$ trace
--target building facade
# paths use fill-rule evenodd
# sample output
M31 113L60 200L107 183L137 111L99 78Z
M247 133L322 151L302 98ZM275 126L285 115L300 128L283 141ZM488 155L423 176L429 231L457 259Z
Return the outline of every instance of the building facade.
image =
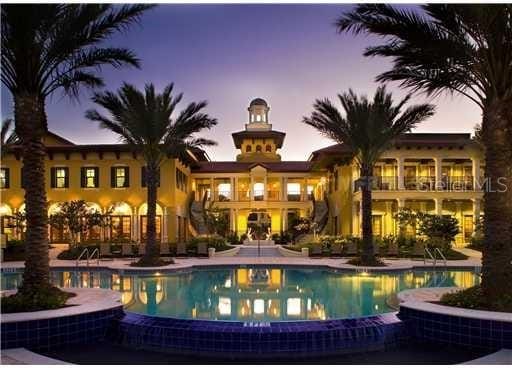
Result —
M212 161L204 151L189 152L183 159L167 158L161 168L157 213L157 236L164 242L182 242L193 236L209 233L204 218L205 209L215 207L228 217L230 231L251 236L255 224L264 223L268 235L290 231L300 218L308 218L317 225L316 231L326 234L359 235L361 194L358 188L358 171L349 149L341 143L312 152L307 161L283 161L279 153L284 144L285 133L274 130L269 118L270 109L266 101L257 97L248 106L248 120L243 130L233 133L233 141L238 153L234 161ZM481 214L483 155L481 148L468 134L434 134L412 133L401 136L381 158L374 171L373 190L373 226L375 236L397 234L398 228L394 215L402 208L456 217L461 227L456 240L457 246L464 246L474 231L475 223ZM108 228L89 232L81 237L93 240L144 240L147 208L143 158L124 145L78 145L50 132L45 139L47 150L46 164L48 211L51 216L62 202L83 199L93 209L111 214ZM21 238L23 230L14 224L16 215L24 210L24 183L19 147L12 147L3 154L0 171L1 201L0 207L1 231L9 238ZM67 241L65 229L49 228L51 242Z

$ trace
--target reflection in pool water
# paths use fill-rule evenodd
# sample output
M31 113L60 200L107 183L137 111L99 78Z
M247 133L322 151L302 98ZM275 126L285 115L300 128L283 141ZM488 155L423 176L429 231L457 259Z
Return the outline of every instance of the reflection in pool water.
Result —
M450 270L443 271L419 270L390 273L338 273L326 270L297 268L228 268L224 269L204 269L174 274L126 275L104 271L52 271L51 276L54 284L63 287L109 288L120 291L126 310L139 313L169 317L218 320L257 321L319 320L353 317L377 314L392 311L385 301L401 290L413 288L435 286L451 286L468 287L479 283L479 276L472 271ZM21 274L5 274L2 278L2 290L17 288L21 280Z

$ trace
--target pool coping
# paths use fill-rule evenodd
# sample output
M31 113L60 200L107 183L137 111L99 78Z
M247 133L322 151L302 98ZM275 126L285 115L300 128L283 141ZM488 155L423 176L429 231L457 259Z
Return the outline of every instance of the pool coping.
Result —
M461 290L461 288L453 287L436 287L434 288L425 288L409 289L401 291L397 295L400 302L400 307L404 307L424 312L440 314L456 317L505 322L512 322L512 313L487 311L483 310L476 310L442 305L432 302L440 300L440 297L444 294Z
M421 261L415 261L406 259L394 260L385 259L388 263L388 267L371 267L355 266L345 263L348 259L331 258L327 259L315 259L299 257L233 257L222 257L205 259L189 258L174 258L176 263L161 267L130 267L131 260L118 259L101 261L97 264L82 265L77 266L75 261L52 260L49 267L58 269L67 268L77 269L86 268L92 271L97 270L111 270L116 272L165 273L182 272L186 270L232 266L243 267L255 267L268 266L322 268L336 271L384 273L416 269L433 269L433 264L425 264ZM438 266L434 269L473 269L481 267L481 261L469 259L461 261L448 261L446 266ZM0 271L13 273L24 268L24 262L3 262L0 266Z

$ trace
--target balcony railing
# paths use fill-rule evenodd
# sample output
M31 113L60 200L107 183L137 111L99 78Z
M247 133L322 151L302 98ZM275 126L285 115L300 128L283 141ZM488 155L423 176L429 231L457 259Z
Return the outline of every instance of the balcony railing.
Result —
M250 192L246 190L244 191L238 191L238 201L250 201Z
M229 191L215 191L214 194L214 201L218 201L223 202L232 200L231 199L231 192Z
M436 182L436 176L415 176L413 177L403 177L404 184L403 187L405 190L426 191L470 191L474 190L474 182L472 176L445 176L441 178L440 182ZM389 177L385 176L383 177L373 177L371 181L371 186L372 190L399 190L399 178L392 176ZM361 190L362 181L359 179L355 181L354 187L356 192Z
M278 191L268 191L267 194L267 200L272 201L279 201L280 199L280 192Z
M398 190L398 178L395 176L376 176L371 179L371 186L372 190ZM360 179L355 181L355 191L359 191L361 187L361 183Z
M470 191L474 190L474 185L473 176L446 176L441 178L441 182L438 186L438 190L457 191Z
M411 190L426 191L435 190L435 180L436 180L435 176L416 176L412 177L404 177L404 188L407 190Z

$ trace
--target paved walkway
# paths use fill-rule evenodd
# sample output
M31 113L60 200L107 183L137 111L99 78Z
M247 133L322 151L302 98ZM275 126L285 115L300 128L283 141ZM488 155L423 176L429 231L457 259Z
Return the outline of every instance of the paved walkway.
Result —
M258 246L241 246L239 251L236 257L258 257ZM260 246L260 256L267 257L282 257L281 253L278 250L277 246Z
M409 269L413 267L425 267L422 260L400 259L385 259L386 267L360 267L347 264L348 258L339 259L335 258L314 258L292 257L284 257L280 255L270 256L264 255L260 257L253 255L246 256L242 255L228 257L198 258L176 258L175 263L167 266L154 268L160 270L173 269L182 269L194 266L223 265L268 265L325 266L339 269L376 270L387 271L403 269ZM98 266L95 262L89 264L91 268L98 267L116 269L129 269L152 270L153 268L141 268L129 267L133 259L115 259L113 260L101 260ZM452 261L447 262L448 267L481 267L481 260L472 257L466 260ZM55 259L50 261L51 267L76 267L76 262L72 260L57 260ZM10 268L23 268L23 262L3 262L1 265L3 269ZM85 262L81 262L81 266L85 266ZM426 267L433 267L430 263Z
M9 349L1 350L1 365L19 365L23 364L30 365L70 365L71 363L66 362L50 358L33 352L23 348L18 348L14 349Z

